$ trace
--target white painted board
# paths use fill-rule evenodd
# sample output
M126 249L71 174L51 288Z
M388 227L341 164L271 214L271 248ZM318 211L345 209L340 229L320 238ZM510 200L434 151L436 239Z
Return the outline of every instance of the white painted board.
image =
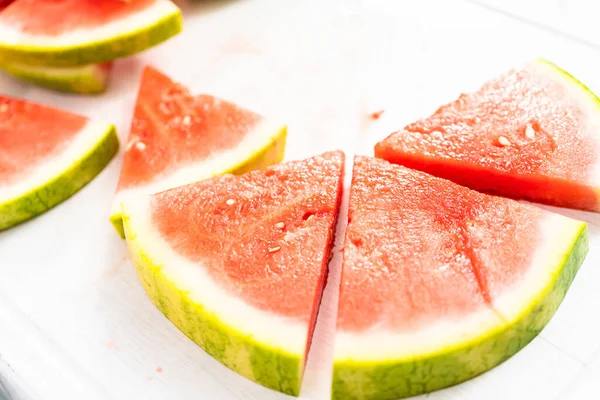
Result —
M0 92L50 104L116 123L123 143L127 137L141 66L152 64L196 91L218 95L289 123L288 159L303 158L326 150L340 148L351 154L371 154L375 141L412 120L428 114L463 91L472 90L498 72L540 55L558 63L600 94L600 52L466 1L418 1L349 0L317 1L243 0L185 3L185 33L153 50L115 64L110 91L99 97L67 96L27 86L0 76ZM126 248L107 220L121 162L122 152L101 175L75 196L39 218L0 234L0 386L25 389L28 399L174 399L263 400L287 398L241 378L209 357L168 322L147 300L128 260ZM557 315L537 339L504 364L473 380L426 397L433 400L556 399L600 399L600 265L600 216L576 213L590 222L591 251ZM337 258L326 294L301 398L315 400L328 398L332 333L339 269ZM378 121L370 120L369 113L386 110Z

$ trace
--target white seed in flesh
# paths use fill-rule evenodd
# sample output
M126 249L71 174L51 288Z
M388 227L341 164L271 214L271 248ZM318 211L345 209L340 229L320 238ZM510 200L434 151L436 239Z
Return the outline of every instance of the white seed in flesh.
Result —
M511 144L509 140L505 137L504 136L500 136L498 139L499 144L502 146L509 146Z

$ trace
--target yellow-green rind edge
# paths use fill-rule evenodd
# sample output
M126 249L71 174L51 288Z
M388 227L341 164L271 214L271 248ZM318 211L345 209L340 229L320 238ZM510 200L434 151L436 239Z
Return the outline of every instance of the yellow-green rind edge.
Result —
M214 176L230 173L239 175L254 170L263 169L271 165L276 164L282 161L284 157L287 134L287 126L283 126L272 139L270 143L258 152L254 153L251 157L240 162L228 170L218 172L213 175ZM113 226L121 238L125 240L125 235L122 218L122 213L116 213L110 216L110 220Z
M398 399L430 392L457 384L472 378L492 368L505 361L520 350L534 338L550 320L558 308L588 252L589 246L586 224L581 223L581 227L564 257L561 267L556 269L552 281L523 311L515 320L486 333L474 340L441 350L433 354L416 356L412 359L371 361L367 362L351 360L335 362L332 383L332 399L349 400L385 400Z
M586 85L580 81L575 77L568 72L552 62L542 58L539 58L535 60L538 64L543 64L555 69L558 74L562 75L562 78L566 78L569 83L577 85L577 86L588 94L594 102L600 105L600 98L590 89Z
M61 47L26 45L20 46L10 45L2 42L0 37L0 64L10 64L15 63L33 66L54 67L69 67L108 62L120 58L129 56L140 52L157 45L180 33L183 27L183 21L181 10L178 9L152 24L126 34L103 39L94 42L71 46Z
M58 73L53 73L54 68L36 67L32 67L20 64L5 64L0 66L1 70L14 77L29 83L45 88L61 92L79 94L100 94L104 92L107 86L108 80L108 73L101 75L94 70L94 66L73 67L72 73L65 74L62 70Z
M106 166L118 151L119 143L114 125L109 125L105 134L100 141L77 161L59 175L42 185L32 189L23 195L0 204L0 231L7 229L31 219L47 211L70 197L95 178Z
M299 394L304 361L303 356L287 352L283 349L275 348L266 343L261 343L251 335L240 332L229 326L216 315L191 299L188 292L182 291L164 275L161 265L156 265L140 246L137 240L137 234L131 225L126 204L123 204L123 224L130 253L138 276L148 296L154 305L181 331L211 356L235 372L268 388L287 394L295 396Z

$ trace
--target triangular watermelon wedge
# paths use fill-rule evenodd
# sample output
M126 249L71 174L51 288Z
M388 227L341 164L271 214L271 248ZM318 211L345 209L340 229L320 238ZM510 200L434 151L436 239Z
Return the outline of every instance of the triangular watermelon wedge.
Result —
M121 57L125 57L149 48L166 40L180 32L182 28L181 10L169 0L133 0L129 1L115 0L16 0L5 9L0 16L0 64L23 64L32 66L57 67L68 67L107 62Z
M83 94L98 94L104 92L107 86L108 79L112 64L106 63L104 64L96 64L74 67L66 67L62 68L50 67L38 67L19 64L4 64L0 65L0 69L13 76L27 82L42 87L63 92Z
M297 395L325 281L342 191L344 156L342 152L331 152L305 160L288 162L238 176L224 175L149 196L142 196L123 203L124 223L129 249L142 284L153 302L175 325L213 357L240 374L265 386L288 394Z
M94 178L108 163L116 153L119 145L114 126L90 120L84 117L46 106L17 99L0 96L0 231L34 217L58 204L76 192Z
M540 59L488 82L477 92L462 95L455 101L439 108L432 116L409 125L377 144L375 148L376 156L408 167L418 169L481 191L558 206L600 212L600 100L580 82L555 65Z
M282 160L284 152L286 135L285 126L223 100L207 95L192 96L187 89L152 67L147 67L143 72L129 139L124 157L123 166L110 219L119 233L123 236L120 205L123 200L142 194L150 194L225 173L239 173L268 166Z
M433 391L462 382L499 364L521 349L541 331L558 307L585 257L588 247L586 224L513 200L483 194L433 176L373 158L357 157L355 161L343 255L343 269L335 345L333 399L395 399Z

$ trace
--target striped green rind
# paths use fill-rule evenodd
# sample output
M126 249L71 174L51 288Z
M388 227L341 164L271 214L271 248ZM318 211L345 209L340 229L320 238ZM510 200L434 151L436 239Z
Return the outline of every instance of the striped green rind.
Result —
M283 126L263 148L244 160L237 160L238 162L228 170L222 171L216 171L213 176L229 173L238 174L242 174L253 170L262 169L282 161L285 154L285 147L287 135L287 127ZM109 217L111 222L121 238L125 239L125 235L121 213L115 213ZM205 179L210 177L203 177Z
M80 67L61 68L43 67L32 67L21 64L8 64L0 66L0 69L13 76L27 82L46 88L62 92L81 94L100 94L106 90L108 79L108 71L104 71L99 67L95 65L88 65Z
M176 11L149 25L137 30L123 34L115 32L115 36L104 38L94 42L84 43L71 46L40 46L35 43L20 45L4 43L0 37L0 64L23 64L32 66L55 67L69 67L108 62L118 58L126 57L145 50L161 43L178 34L182 30L183 22L181 11L177 8Z
M260 342L250 335L237 331L228 325L212 312L207 310L189 297L189 293L181 290L165 276L160 265L154 264L150 257L140 246L137 240L137 234L128 217L127 205L123 205L123 222L129 248L137 274L147 294L156 307L182 332L214 358L232 370L268 388L294 396L299 395L304 360L301 355L293 354Z
M550 320L562 301L588 251L589 245L586 225L582 222L578 235L574 236L570 250L565 256L561 268L556 271L552 283L533 300L514 321L510 321L494 330L486 333L474 340L443 349L433 354L417 355L410 359L392 360L383 360L375 362L362 362L358 360L339 360L335 362L332 386L332 399L349 400L389 400L403 398L430 392L457 384L474 377L492 368L505 361L520 350L534 338Z
M88 183L101 172L118 151L119 143L114 125L110 125L102 139L76 162L60 174L39 187L33 188L28 192L17 198L12 199L0 204L0 231L26 221L43 213L70 197Z

